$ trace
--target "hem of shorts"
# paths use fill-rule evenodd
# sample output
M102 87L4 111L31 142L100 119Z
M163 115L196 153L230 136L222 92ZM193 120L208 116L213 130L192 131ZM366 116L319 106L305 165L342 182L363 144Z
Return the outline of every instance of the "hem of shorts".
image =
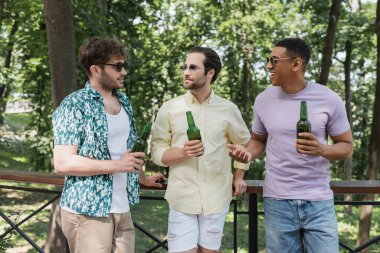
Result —
M197 244L203 248L208 249L206 250L219 251L220 247L218 248L209 248L199 244Z
M197 245L196 247L192 247L187 249L176 250L172 251L168 250L168 253L173 253L187 251L194 249L197 249L198 247Z

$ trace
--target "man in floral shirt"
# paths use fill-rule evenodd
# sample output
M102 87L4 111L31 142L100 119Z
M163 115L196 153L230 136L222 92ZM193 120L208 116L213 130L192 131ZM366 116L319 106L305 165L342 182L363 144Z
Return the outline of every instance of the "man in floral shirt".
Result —
M141 177L141 183L150 186L162 186L155 181L163 177L160 173L146 178L141 169L144 153L140 152L131 153L130 150L136 138L136 129L129 98L118 89L123 88L123 82L127 72L125 68L125 56L122 43L114 39L97 37L89 40L80 48L80 62L89 78L84 88L67 96L53 114L54 136L54 165L56 173L65 175L65 183L60 202L61 210L62 229L68 241L70 252L134 252L134 242L135 234L130 212L130 205L136 205L139 201L139 173Z

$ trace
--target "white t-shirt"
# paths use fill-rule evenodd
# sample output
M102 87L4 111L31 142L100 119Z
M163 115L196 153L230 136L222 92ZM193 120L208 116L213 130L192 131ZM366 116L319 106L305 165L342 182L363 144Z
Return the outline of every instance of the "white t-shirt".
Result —
M122 155L126 152L127 148L127 141L129 136L130 130L129 116L126 112L122 106L120 112L116 115L106 114L107 118L108 128L108 142L107 142L111 157L112 160L120 159ZM110 213L122 213L126 212L130 210L126 188L127 188L127 173L113 173L113 186L112 199Z

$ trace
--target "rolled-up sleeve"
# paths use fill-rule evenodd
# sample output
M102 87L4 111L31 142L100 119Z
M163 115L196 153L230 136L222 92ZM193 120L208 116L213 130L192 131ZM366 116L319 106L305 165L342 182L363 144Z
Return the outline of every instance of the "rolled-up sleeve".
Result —
M152 140L151 144L152 148L152 159L154 163L160 166L167 166L162 163L162 156L166 150L170 149L171 145L171 138L170 125L168 113L165 104L160 108L157 114L155 122L153 126L152 135Z

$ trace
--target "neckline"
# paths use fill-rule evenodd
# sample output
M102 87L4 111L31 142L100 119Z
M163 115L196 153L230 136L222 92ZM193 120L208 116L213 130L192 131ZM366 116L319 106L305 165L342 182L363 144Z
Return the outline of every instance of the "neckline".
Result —
M282 96L287 97L294 97L298 96L303 93L307 91L310 87L311 86L311 82L309 81L307 81L305 87L303 89L296 93L288 93L284 92L280 87L280 92Z
M112 117L116 117L121 115L123 108L121 105L120 110L117 114L110 114L106 112L106 115Z

